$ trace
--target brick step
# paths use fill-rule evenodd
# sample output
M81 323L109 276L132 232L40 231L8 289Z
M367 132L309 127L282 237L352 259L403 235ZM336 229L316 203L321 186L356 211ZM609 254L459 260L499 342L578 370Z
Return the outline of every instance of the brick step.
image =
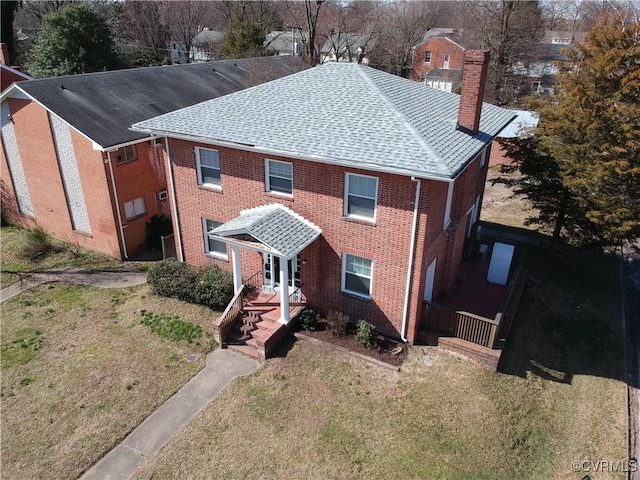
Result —
M228 344L227 347L229 349L237 352L254 359L259 360L263 360L262 356L255 347L250 345L244 344Z

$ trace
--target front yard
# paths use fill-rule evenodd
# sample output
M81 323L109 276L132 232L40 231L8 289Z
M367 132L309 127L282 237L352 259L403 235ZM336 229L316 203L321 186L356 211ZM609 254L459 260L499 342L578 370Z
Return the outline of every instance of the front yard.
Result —
M212 340L206 334L195 343L175 342L162 338L141 323L140 310L177 316L202 326L205 332L210 331L210 323L218 314L205 308L147 294L147 286L110 290L73 285L51 284L24 293L2 304L1 397L1 432L2 476L6 478L75 478L95 463L203 367L206 353L211 349Z

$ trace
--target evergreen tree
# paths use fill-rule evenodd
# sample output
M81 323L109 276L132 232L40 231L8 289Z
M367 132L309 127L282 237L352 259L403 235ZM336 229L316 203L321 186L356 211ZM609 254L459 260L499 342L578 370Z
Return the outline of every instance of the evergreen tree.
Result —
M223 38L221 50L222 54L229 58L240 58L255 57L264 55L264 48L263 46L264 36L258 24L246 18L244 10L239 8L235 8L233 15Z
M81 4L69 4L52 13L47 14L44 18L42 28L35 45L29 57L28 70L33 77L39 78L91 72L106 70L117 67L118 63L108 24L89 7Z
M576 50L565 50L570 60L560 67L557 84L557 96L541 103L538 109L541 115L540 126L530 144L521 146L516 156L529 155L535 178L532 182L541 181L539 189L531 188L532 170L526 171L527 162L521 161L524 191L541 211L541 217L551 220L554 206L561 225L555 225L558 235L565 219L573 219L573 224L581 228L565 228L565 233L577 242L615 245L625 239L634 239L640 236L640 27L638 23L626 24L620 17L609 17L602 20L589 34L586 45L578 45Z

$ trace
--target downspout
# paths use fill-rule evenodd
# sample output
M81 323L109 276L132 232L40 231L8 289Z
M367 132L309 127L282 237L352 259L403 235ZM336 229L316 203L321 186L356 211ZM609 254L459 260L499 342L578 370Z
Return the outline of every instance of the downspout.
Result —
M179 261L184 262L184 254L182 248L182 244L181 233L179 218L177 208L177 203L175 187L175 183L173 173L169 147L168 137L165 137L165 146L167 157L167 166L169 174L169 178L171 187L171 192L173 212L176 228L176 232L173 233L176 235L177 243L177 254L179 251Z
M114 201L116 208L116 212L120 237L122 244L123 255L125 259L128 259L128 255L122 222L121 211L120 212L119 202L112 165L110 152L107 152L107 162L109 169L111 184L114 196Z
M413 272L413 267L414 261L418 219L420 193L421 189L421 179L412 176L410 180L416 182L416 192L414 204L413 218L411 236L410 250L409 252L407 277L405 293L403 317L401 332L401 337L402 341L407 342L407 329L409 308L411 281Z

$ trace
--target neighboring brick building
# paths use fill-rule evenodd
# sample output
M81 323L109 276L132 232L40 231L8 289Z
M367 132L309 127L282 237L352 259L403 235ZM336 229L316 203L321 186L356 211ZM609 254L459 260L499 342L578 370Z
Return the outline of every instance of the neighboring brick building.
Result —
M331 309L346 312L353 321L362 318L374 323L382 333L414 342L423 310L423 301L450 289L462 258L463 245L478 219L491 140L514 116L508 111L481 102L489 52L468 51L463 97L434 89L362 65L331 63L133 125L135 131L168 137L170 197L177 200L173 226L177 233L180 259L199 266L213 262L234 273L236 291L242 291L241 283L253 277L262 288L280 293L280 323L289 322L289 294L298 287L310 305L324 313Z
M413 56L411 76L412 81L421 82L433 87L450 92L455 92L459 87L462 77L462 68L465 49L462 45L462 41L459 30L448 28L435 28L429 30L425 35L421 43L413 47Z
M2 158L0 169L3 214L15 223L30 228L38 226L57 238L117 257L128 258L145 245L145 223L155 214L171 214L166 192L164 140L129 130L132 123L230 93L309 68L303 62L291 57L282 57L132 69L18 82L1 94Z

